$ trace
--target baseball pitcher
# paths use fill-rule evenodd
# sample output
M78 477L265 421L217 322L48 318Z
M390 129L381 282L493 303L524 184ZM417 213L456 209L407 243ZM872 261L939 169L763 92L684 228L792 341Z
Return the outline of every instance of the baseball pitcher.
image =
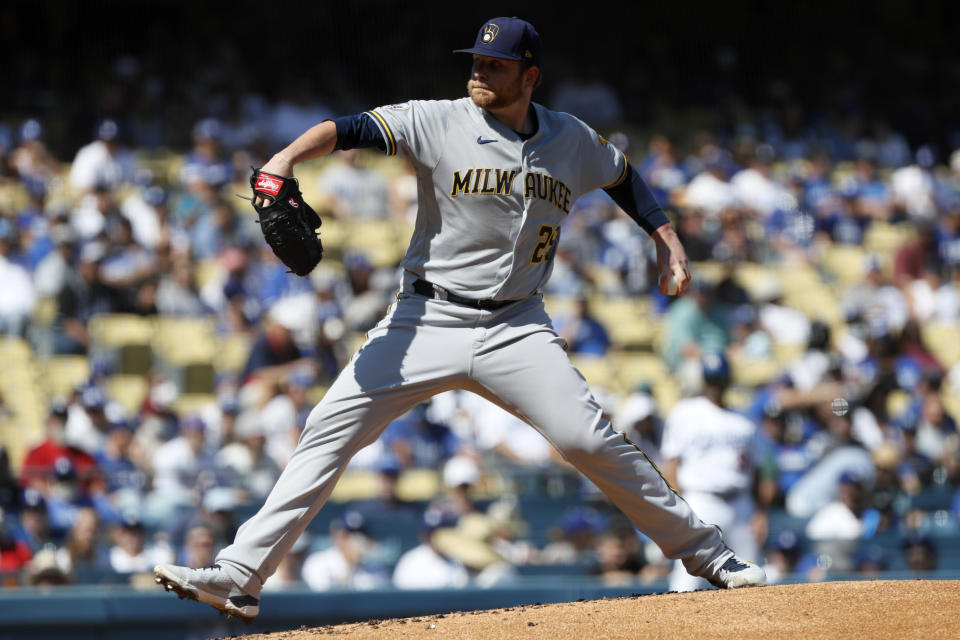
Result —
M309 416L299 445L260 511L239 528L235 541L219 553L213 566L199 569L162 565L155 568L157 582L181 596L201 601L246 622L258 615L261 587L328 498L351 457L376 439L389 422L432 395L451 389L466 389L491 401L530 424L607 495L636 526L659 545L667 557L680 559L688 572L726 588L764 584L763 570L740 560L724 542L719 529L700 520L685 501L674 492L645 453L612 427L578 371L572 365L544 307L541 290L550 274L562 224L579 196L601 187L656 241L662 293L683 294L690 280L685 253L665 215L624 155L580 120L531 102L543 69L540 37L529 22L508 17L491 19L481 27L473 47L460 51L473 57L467 97L456 100L410 101L321 122L273 157L252 179L256 207L269 207L293 175L293 165L342 149L377 148L389 155L402 154L410 160L418 178L419 204L415 229L402 263L403 275L397 299ZM277 254L289 255L289 242L301 242L298 230ZM289 207L299 211L304 207L295 196Z

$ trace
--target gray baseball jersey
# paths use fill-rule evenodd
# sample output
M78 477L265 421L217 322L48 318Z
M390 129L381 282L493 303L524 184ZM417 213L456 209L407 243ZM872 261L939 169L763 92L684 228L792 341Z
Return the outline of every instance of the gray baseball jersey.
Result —
M540 289L549 277L562 223L576 200L588 191L617 184L626 176L627 163L622 153L577 118L534 104L539 128L527 141L467 98L453 101L413 101L368 111L383 132L389 153L406 153L414 164L419 184L419 209L414 234L401 266L422 278L469 298L507 300L526 298Z
M703 523L669 485L644 452L613 427L565 352L563 340L555 333L538 290L548 277L562 222L581 193L620 182L628 171L624 156L576 118L534 105L539 130L525 140L467 99L452 101L416 101L368 111L381 130L388 154L406 153L414 164L419 184L419 213L410 246L403 261L404 279L396 301L311 413L295 451L262 508L239 529L234 543L218 553L217 561L243 590L254 597L328 498L351 456L376 439L390 421L439 392L462 388L486 398L530 424L607 495L637 527L657 543L668 557L680 559L692 575L712 575L732 555L717 527ZM416 279L425 279L463 298L515 301L507 305L481 308L417 293Z

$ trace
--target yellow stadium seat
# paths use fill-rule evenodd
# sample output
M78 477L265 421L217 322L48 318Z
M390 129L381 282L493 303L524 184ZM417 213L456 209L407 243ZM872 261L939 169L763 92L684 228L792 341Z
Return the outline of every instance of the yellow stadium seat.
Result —
M935 322L924 324L921 328L921 337L925 345L944 367L949 368L956 364L960 359L960 327L952 323Z
M781 266L776 270L779 274L779 282L782 286L784 295L789 295L797 292L801 292L811 287L818 287L822 286L822 279L814 268L808 265L798 264L786 264Z
M571 354L571 361L584 377L590 386L616 392L623 391L623 386L617 376L610 359L603 357L594 357Z
M888 394L886 404L886 409L888 416L895 418L903 414L909 407L912 401L911 395L903 390L895 389Z
M27 362L32 358L32 352L29 343L22 339L15 337L7 336L0 338L0 361L9 369Z
M733 357L730 362L732 380L735 384L748 387L755 387L763 385L774 379L781 372L781 365L774 359L753 360L752 359Z
M667 365L658 354L650 352L623 352L612 357L617 376L626 391L631 391L641 384L645 383L653 386L655 382L670 375Z
M866 252L859 246L835 243L827 246L822 257L822 263L825 270L833 276L843 288L863 279L866 272Z
M946 412L956 421L960 421L960 395L948 393L944 391L941 396Z
M874 221L865 233L863 240L863 246L865 250L872 253L891 254L895 252L915 234L908 224L892 224L880 221Z
M48 297L42 297L38 299L31 317L35 326L49 327L54 324L58 310L58 304L56 298Z
M176 365L184 365L196 363L213 363L217 345L214 334L215 325L212 318L207 318L161 316L157 318L156 331L152 345L155 354L165 362Z
M215 395L211 394L188 393L180 396L174 403L174 409L179 416L186 416L197 415L206 409L217 404L217 399Z
M590 309L595 318L605 327L613 344L629 349L641 349L648 348L653 344L658 320L651 311L648 298L598 297L591 299Z
M98 347L118 347L133 344L149 344L154 334L154 325L150 319L131 314L100 314L92 317L88 324L88 330L93 344Z
M225 268L219 259L215 258L200 261L197 263L194 270L196 283L198 289L202 289L207 284L215 278L220 277L225 277Z
M315 405L321 401L330 387L323 385L315 385L307 391L306 397L308 401Z
M370 499L376 496L381 486L381 482L378 473L371 471L348 471L340 478L331 493L330 500L334 502L345 502Z
M245 334L238 333L217 338L217 347L214 359L214 368L218 371L224 371L234 373L240 373L246 364L252 345L252 338Z
M40 361L38 366L41 374L41 387L49 398L69 399L75 388L89 379L90 373L89 362L85 356L75 355L61 355Z
M121 374L108 377L105 386L108 396L114 401L121 405L128 415L137 415L149 390L149 384L144 377L137 375L130 375Z
M653 385L653 396L656 401L658 411L661 416L666 416L680 398L681 392L679 383L671 377L666 377L659 380Z
M441 492L441 479L438 471L431 469L410 469L401 473L398 479L396 490L397 495L401 500L410 501L424 501L431 500Z
M573 313L575 298L568 296L544 295L544 304L547 312L550 317L555 320L562 316Z

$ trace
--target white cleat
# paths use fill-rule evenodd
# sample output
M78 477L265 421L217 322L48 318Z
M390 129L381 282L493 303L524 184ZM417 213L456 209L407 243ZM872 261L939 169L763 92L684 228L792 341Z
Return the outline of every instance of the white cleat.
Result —
M730 589L744 587L762 586L766 585L766 575L762 568L752 563L743 560L734 555L725 561L713 576L706 577L709 582L718 588L725 589Z
M226 574L219 565L195 569L165 564L154 567L155 582L163 586L167 591L175 592L180 599L186 598L208 604L217 609L223 614L249 623L259 614L259 600L244 593Z

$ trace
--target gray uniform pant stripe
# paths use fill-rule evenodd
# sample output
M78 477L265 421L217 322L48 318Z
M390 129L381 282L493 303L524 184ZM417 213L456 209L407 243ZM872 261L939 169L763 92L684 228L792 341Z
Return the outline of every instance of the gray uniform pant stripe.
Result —
M221 551L216 559L247 593L258 595L263 582L276 571L277 565L328 498L349 459L363 447L373 442L390 422L420 402L443 391L459 387L480 394L531 424L615 503L637 528L654 540L669 558L681 558L691 574L707 573L729 554L716 527L704 524L670 488L646 456L612 428L579 372L572 366L538 296L495 311L482 311L406 293L398 300L311 413L297 448L261 509L239 529L234 543Z

